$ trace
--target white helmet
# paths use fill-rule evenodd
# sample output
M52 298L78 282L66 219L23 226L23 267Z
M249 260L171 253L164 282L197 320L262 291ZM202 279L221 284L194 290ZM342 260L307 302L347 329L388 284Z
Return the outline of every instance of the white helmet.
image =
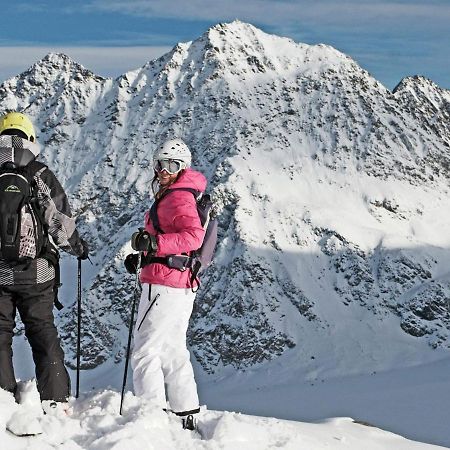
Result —
M155 152L153 156L154 162L158 160L171 159L181 161L184 163L186 168L190 167L192 160L192 156L190 151L188 147L184 141L178 137L174 139L170 139L163 143Z

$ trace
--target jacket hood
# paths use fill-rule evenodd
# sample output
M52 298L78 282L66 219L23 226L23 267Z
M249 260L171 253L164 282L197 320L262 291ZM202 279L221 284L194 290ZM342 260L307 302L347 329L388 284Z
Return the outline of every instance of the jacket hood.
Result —
M40 145L29 141L18 136L4 135L0 135L0 161L4 162L7 161L12 161L20 167L27 165L31 161L35 159L40 154Z
M201 173L191 168L187 168L180 176L169 188L189 188L197 190L201 192L205 191L207 185L207 181L205 176Z

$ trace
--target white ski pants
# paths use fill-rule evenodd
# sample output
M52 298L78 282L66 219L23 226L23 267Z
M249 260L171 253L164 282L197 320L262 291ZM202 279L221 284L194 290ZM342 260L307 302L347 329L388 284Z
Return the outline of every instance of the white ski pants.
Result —
M151 401L158 407L167 408L166 395L171 409L178 413L197 409L199 405L198 394L189 352L186 343L186 334L196 294L189 289L176 288L159 285L151 285L143 283L142 290L134 332L134 347L131 359L135 394Z

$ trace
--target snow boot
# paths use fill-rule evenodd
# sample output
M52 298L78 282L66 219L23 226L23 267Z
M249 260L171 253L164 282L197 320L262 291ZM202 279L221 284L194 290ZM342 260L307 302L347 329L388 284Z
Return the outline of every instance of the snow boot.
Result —
M197 430L197 418L193 416L195 415L190 414L189 415L182 417L182 423L183 429L193 431Z

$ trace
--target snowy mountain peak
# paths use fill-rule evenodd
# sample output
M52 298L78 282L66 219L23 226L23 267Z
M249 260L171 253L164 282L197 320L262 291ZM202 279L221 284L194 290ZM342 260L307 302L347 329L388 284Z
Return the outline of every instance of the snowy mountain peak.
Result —
M62 53L50 53L36 63L27 71L22 75L28 78L33 78L37 81L49 81L63 78L66 81L73 78L79 81L85 79L94 77L101 80L101 77L96 76L93 72L85 68L80 64L74 61L68 56Z
M64 54L60 53L50 53L34 64L26 71L4 82L0 87L0 96L4 108L26 110L36 121L41 127L38 117L34 115L33 111L40 108L45 104L50 109L63 99L60 97L74 98L76 103L83 100L79 98L83 90L89 85L103 83L105 79L96 75ZM17 103L17 98L23 99Z
M78 68L83 69L81 65L74 61L67 55L63 53L57 52L50 52L45 56L38 62L35 64L40 65L44 65L51 64L56 69L61 69L69 67L75 64Z
M211 28L198 40L193 43L205 43L210 52L209 54L214 56L226 66L232 72L240 71L246 73L256 73L272 72L280 76L283 72L296 71L307 71L311 69L325 70L331 68L337 69L342 64L355 64L349 57L341 53L332 47L321 44L313 46L295 43L292 39L268 34L250 24L236 20L230 23L222 23Z
M410 89L411 90L422 89L437 90L441 89L433 81L423 76L417 75L413 76L408 76L403 78L397 85L393 90L394 93L400 90Z
M432 80L422 76L410 76L402 79L398 85L394 88L393 92L396 96L405 98L408 97L417 99L422 98L427 98L431 101L436 102L435 106L439 109L442 108L448 112L450 103L450 90L438 87Z
M439 159L444 159L446 165L447 164L450 145L450 90L441 88L432 81L422 76L405 77L395 88L393 92L394 96L401 102L411 115L422 121L422 128L432 130L438 134L444 146L447 150L440 155ZM443 169L448 173L446 168Z

